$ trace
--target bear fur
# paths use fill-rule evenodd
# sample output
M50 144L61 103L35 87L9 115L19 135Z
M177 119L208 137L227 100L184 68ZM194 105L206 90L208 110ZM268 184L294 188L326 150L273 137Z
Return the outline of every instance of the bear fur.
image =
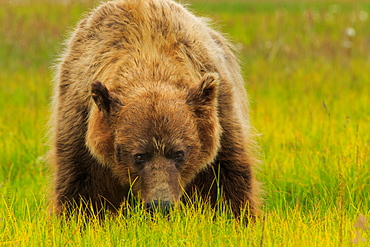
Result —
M175 203L197 194L214 205L221 188L223 200L229 203L235 216L239 217L244 208L251 216L259 214L261 202L258 182L255 177L254 170L258 162L254 136L249 120L247 98L239 65L230 45L219 33L210 28L204 19L196 17L180 5L170 0L118 0L104 3L81 20L67 43L56 72L51 134L52 138L51 162L55 168L54 205L57 213L72 211L83 203L91 203L92 210L98 212L104 209L117 210L130 192L137 196L147 203L160 200Z

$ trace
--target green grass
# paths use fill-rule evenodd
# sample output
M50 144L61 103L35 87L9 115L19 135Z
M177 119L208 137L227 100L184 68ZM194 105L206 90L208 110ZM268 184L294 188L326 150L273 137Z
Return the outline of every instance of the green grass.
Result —
M227 33L238 49L251 101L253 124L261 134L260 141L263 161L258 177L264 184L266 203L263 217L247 227L232 220L228 212L218 212L215 219L211 210L190 208L172 212L170 221L160 216L153 220L139 208L130 209L128 217L107 218L103 223L93 220L88 222L78 217L68 222L48 214L47 207L51 173L44 160L46 149L45 127L49 116L48 107L51 92L52 64L62 47L61 42L82 14L97 3L77 2L64 5L39 0L24 4L2 3L0 10L0 216L0 245L9 246L144 246L148 245L175 246L368 246L370 239L369 224L365 222L370 216L370 43L370 5L368 1L283 1L269 0L232 3L226 1L194 2L191 8L197 13L211 17L222 32Z

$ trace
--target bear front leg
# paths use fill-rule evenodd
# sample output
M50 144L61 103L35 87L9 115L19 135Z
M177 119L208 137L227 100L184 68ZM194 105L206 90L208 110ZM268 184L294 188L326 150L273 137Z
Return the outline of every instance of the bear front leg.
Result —
M230 205L235 217L239 218L244 211L249 217L253 218L260 213L261 198L259 194L260 190L260 185L255 176L253 168L258 161L248 149L253 150L253 143L248 144L248 140L244 133L237 131L232 131L225 127L221 140L221 148L213 164L198 174L190 185L186 188L186 192L191 198L195 193L199 193L206 201L209 200L214 207L217 203L218 197L222 194L222 199Z
M81 107L77 108L70 107L72 104L60 106L57 116L57 125L55 129L55 136L53 149L51 155L51 161L55 167L54 190L54 206L57 213L65 212L69 214L76 211L80 207L85 213L100 213L106 208L113 210L117 209L120 205L125 191L116 178L112 174L111 170L98 163L96 159L92 157L85 143L85 138L87 127L87 110Z
M87 153L81 153L75 157L66 157L66 153L64 152L56 155L57 169L55 179L55 203L56 211L60 213L65 212L69 214L77 210L81 209L83 213L101 215L105 209L116 211L119 207L123 199L126 190L121 186L117 179L113 176L108 168L102 166L93 158Z
M260 210L259 208L261 203L258 193L259 191L259 184L254 176L253 169L253 160L243 146L236 143L222 148L222 151L220 152L214 165L214 170L215 168L217 178L216 179L217 183L220 187L223 199L229 203L236 218L240 217L242 212L246 212L248 216L254 217L259 214Z

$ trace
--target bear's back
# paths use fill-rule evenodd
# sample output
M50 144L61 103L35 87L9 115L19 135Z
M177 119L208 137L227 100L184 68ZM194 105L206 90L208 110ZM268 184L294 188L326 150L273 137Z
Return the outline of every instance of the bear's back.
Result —
M67 49L62 58L57 75L57 83L61 89L65 83L70 88L70 92L80 92L83 101L88 102L90 84L97 80L103 82L109 89L124 94L136 88L147 87L147 83L155 83L170 82L181 88L188 89L194 86L205 73L216 73L220 75L221 90L235 94L234 105L243 117L247 119L247 98L238 62L233 53L228 42L217 32L211 29L203 18L196 17L180 5L170 0L118 0L105 3L88 14L78 25L67 44Z

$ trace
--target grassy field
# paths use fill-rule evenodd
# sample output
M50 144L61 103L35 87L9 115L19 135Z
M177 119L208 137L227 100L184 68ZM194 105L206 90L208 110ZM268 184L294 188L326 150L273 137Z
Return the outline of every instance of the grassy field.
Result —
M263 163L258 177L264 183L265 199L264 215L254 223L247 227L234 221L227 210L218 212L214 219L212 210L190 208L172 212L170 221L157 214L155 221L139 208L130 209L127 216L108 218L102 223L95 220L87 222L81 217L67 223L47 213L50 172L44 160L46 149L45 128L49 114L48 107L51 91L52 65L62 47L61 43L83 12L98 4L87 1L67 1L63 4L45 0L28 1L1 1L0 13L0 246L209 246L369 246L370 226L366 220L370 218L370 4L367 0L343 1L281 1L273 0L232 2L228 1L193 1L189 8L215 20L215 26L230 37L239 51L251 101L253 124L261 134L260 142Z

